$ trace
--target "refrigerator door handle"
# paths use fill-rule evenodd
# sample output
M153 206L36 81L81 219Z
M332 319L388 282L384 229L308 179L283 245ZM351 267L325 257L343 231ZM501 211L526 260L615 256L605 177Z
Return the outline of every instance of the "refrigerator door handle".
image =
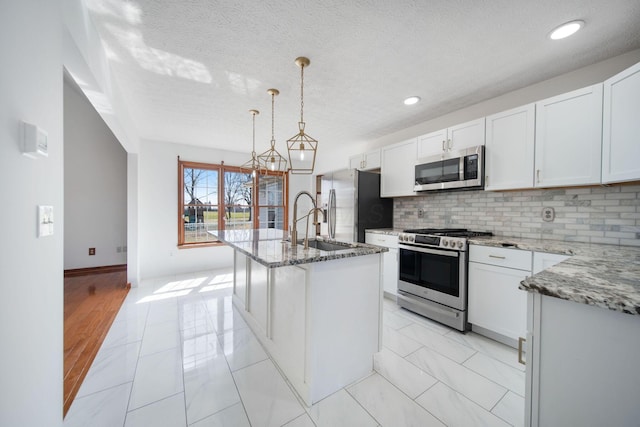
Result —
M336 198L335 189L330 189L329 195L328 206L328 230L330 239L335 239L336 221Z

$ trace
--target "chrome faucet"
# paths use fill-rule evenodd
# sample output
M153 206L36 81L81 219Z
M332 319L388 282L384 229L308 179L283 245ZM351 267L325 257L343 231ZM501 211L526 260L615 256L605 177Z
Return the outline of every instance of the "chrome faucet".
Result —
M313 197L310 192L304 191L300 191L296 196L294 200L293 217L293 222L291 232L291 240L292 246L294 249L297 244L297 224L298 220L297 215L297 207L298 199L303 195L307 195L311 199L314 209L318 208L317 207L315 201ZM301 218L302 219L305 217Z

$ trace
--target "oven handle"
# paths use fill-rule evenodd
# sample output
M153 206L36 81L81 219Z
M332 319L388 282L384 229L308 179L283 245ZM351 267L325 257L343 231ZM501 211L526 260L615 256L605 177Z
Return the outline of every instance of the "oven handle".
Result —
M434 254L452 257L459 258L459 251L450 251L428 248L418 246L403 244L398 244L399 249L403 249L411 251L430 254Z

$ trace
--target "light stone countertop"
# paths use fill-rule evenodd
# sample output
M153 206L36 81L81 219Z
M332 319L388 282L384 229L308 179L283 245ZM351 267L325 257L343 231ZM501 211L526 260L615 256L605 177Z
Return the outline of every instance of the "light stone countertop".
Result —
M394 235L398 236L399 234L403 232L403 229L397 228L387 228L383 229L366 229L365 232L368 232L378 234L390 235Z
M344 250L326 251L311 248L304 250L302 246L292 247L291 242L287 241L290 237L287 231L273 229L250 229L246 230L217 230L209 232L223 242L261 264L269 268L296 265L334 260L374 254L388 251L387 248L361 243L344 243Z
M516 238L501 236L495 236L487 238L473 238L468 241L473 244L570 255L571 257L562 262L528 278L521 282L520 289L580 303L597 306L634 315L640 315L640 247L624 246Z

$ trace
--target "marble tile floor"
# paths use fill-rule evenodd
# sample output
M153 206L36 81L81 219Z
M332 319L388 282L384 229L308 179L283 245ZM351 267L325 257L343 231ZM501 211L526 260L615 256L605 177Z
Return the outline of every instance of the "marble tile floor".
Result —
M351 426L519 426L524 424L524 367L518 364L515 350L473 333L463 334L402 309L389 299L384 300L383 323L383 350L374 357L374 372L308 408L298 398L231 303L232 273L228 270L216 270L148 280L130 291L90 369L64 421L64 426L169 426Z

